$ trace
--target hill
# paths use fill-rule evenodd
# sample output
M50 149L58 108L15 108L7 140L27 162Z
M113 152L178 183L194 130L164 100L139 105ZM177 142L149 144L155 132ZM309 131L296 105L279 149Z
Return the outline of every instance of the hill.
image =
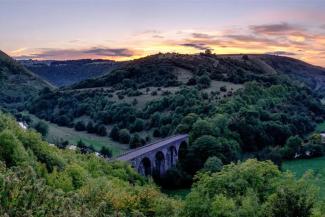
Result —
M4 53L5 52L0 51L0 104L2 108L11 109L21 109L23 104L37 94L41 90L46 87L52 88L53 86L25 68L16 61Z
M24 60L18 61L22 64L27 68L44 79L48 81L52 84L56 86L67 86L81 81L87 79L100 76L108 72L114 68L118 64L113 61L107 60L98 60L82 59L80 60L56 61L50 61Z
M110 73L100 77L83 81L71 87L75 89L101 87L115 87L120 88L124 85L120 83L125 79L130 79L136 83L138 87L159 86L177 86L181 84L192 83L201 75L206 74L213 80L226 81L238 84L253 80L258 81L269 82L269 79L274 79L274 74L280 75L286 75L301 81L313 90L323 91L325 86L325 69L320 67L314 66L299 60L287 57L270 55L214 55L210 54L188 55L172 54L158 54L139 59L126 62L122 64Z
M302 61L293 58L281 56L265 55L252 55L252 59L257 59L263 61L267 66L281 74L286 74L305 83L312 89L319 92L325 92L325 69L321 67L312 65Z

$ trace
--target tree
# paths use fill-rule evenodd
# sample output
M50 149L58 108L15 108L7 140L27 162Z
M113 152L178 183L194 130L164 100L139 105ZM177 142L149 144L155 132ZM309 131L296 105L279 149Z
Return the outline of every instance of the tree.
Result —
M191 138L194 140L199 137L205 135L212 135L213 133L212 127L210 122L209 124L209 122L205 120L199 119L193 125L191 133Z
M187 85L192 86L197 84L197 82L196 77L192 77L187 81Z
M207 135L203 135L195 140L189 148L188 153L187 159L186 163L190 173L193 174L198 170L202 168L206 160L211 156L216 156L220 158L223 158L221 145L219 144L218 143L217 139L213 136Z
M67 115L62 115L58 117L56 121L56 123L60 126L70 126L71 124L71 120L69 116Z
M107 131L106 127L102 124L98 125L97 124L96 130L98 135L102 136L106 136L107 135Z
M143 119L141 119L137 118L134 123L133 127L134 131L139 132L143 130L144 128L145 123Z
M227 87L225 86L221 86L220 89L221 92L226 92L227 91Z
M74 127L76 131L82 131L86 130L86 127L83 121L78 121L75 125Z
M236 217L236 208L237 210L235 203L232 198L226 198L225 196L221 195L217 195L212 204L212 213L214 217Z
M124 144L128 144L130 141L130 134L128 130L126 129L121 129L119 132L119 142Z
M218 157L212 156L213 157L209 157L204 164L203 171L209 172L213 172L212 173L221 171L222 167L223 167L223 163L222 162Z
M80 152L84 154L89 153L89 149L85 143L80 139L77 144L78 149L79 147Z
M158 127L160 125L161 115L159 112L155 112L152 116L151 114L150 122L150 126L153 127Z
M198 79L197 83L200 88L208 88L210 86L211 82L211 80L209 76L205 74L201 76L198 78Z
M100 154L106 158L111 158L112 156L112 150L110 148L103 146L100 151Z
M132 104L134 106L138 104L138 100L137 99L133 99Z
M114 141L118 141L119 139L119 129L116 125L114 126L113 127L110 132L110 136Z
M281 185L277 187L276 191L269 197L265 205L264 212L266 217L308 217L312 216L312 212L316 202L316 189L311 185L307 182L311 182L311 180L306 181L304 180L299 180L298 182L292 179L290 179L280 184Z
M8 167L24 164L23 163L28 160L28 155L23 145L22 144L14 134L7 130L4 130L4 131L0 133L0 160L5 162Z
M160 128L160 135L161 137L165 137L169 135L171 129L171 125L169 124L165 125Z
M47 136L49 127L48 126L44 121L39 121L34 125L34 129L38 131L40 133L41 133L42 136L45 137Z
M131 137L130 143L130 147L131 149L139 147L142 145L141 138L137 133L135 134Z
M86 128L88 133L95 133L95 130L94 125L92 121L89 121Z
M289 159L294 158L295 154L298 153L303 141L302 140L299 136L292 136L288 138L286 143L283 149L284 155L285 157Z
M153 131L153 137L160 137L160 133L159 129L155 128Z

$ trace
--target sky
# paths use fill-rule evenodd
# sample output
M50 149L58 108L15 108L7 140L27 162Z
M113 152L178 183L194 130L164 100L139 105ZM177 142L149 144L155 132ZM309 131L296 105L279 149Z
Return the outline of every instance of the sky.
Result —
M288 56L300 59L316 65L325 66L325 0L159 0L0 0L0 49L17 59L38 59L42 60L51 59L63 60L68 59L93 58L120 60L127 60L161 52L198 53L208 49L217 54L252 53L265 53Z

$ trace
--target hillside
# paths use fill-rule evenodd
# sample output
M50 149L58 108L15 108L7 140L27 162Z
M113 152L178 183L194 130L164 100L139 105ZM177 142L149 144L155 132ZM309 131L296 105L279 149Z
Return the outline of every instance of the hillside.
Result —
M48 81L52 84L56 86L65 86L73 84L89 78L97 77L106 73L113 69L117 64L113 61L107 60L97 60L84 59L80 60L56 61L46 61L28 60L24 60L18 61L22 64L27 68L44 79Z
M312 65L302 61L293 58L281 56L265 55L252 55L251 57L262 61L270 67L279 73L288 75L305 83L311 88L316 91L323 92L325 91L325 69L321 67Z
M13 108L17 109L21 108L24 103L34 96L41 90L46 87L52 88L52 85L45 81L40 78L36 75L31 72L7 55L0 50L0 103L1 107L9 109Z
M274 74L281 75L286 75L303 82L309 87L314 90L323 91L325 86L325 69L320 67L314 66L299 60L287 57L270 55L214 55L208 54L192 55L170 54L158 54L127 62L119 66L110 73L101 77L87 80L73 86L74 89L101 87L111 87L120 88L124 85L120 83L125 79L132 79L139 87L158 86L177 86L180 84L193 83L200 75L207 74L213 80L226 81L238 84L253 80L267 82L275 78Z

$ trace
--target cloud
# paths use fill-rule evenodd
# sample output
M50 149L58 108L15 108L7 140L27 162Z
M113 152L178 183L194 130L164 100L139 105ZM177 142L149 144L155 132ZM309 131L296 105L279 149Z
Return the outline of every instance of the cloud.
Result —
M158 35L153 35L152 38L161 39L166 38L164 36L160 35L156 34Z
M208 45L204 43L198 42L188 42L190 43L185 43L179 44L180 46L191 47L199 50L203 50L210 49Z
M192 37L198 39L211 39L216 37L214 36L209 34L203 33L192 33Z
M225 35L224 37L232 39L239 41L246 42L256 42L271 43L275 43L275 41L270 39L266 38L257 37L252 35Z
M130 57L134 55L133 51L126 48L107 48L91 47L93 48L83 49L78 50L76 49L58 49L46 48L38 49L38 51L30 54L18 55L20 56L13 56L17 59L69 59L92 58L115 57Z
M69 43L75 43L82 42L80 40L76 39L74 40L70 40Z
M134 53L130 50L126 48L119 48L115 49L109 48L99 48L95 47L87 50L84 50L80 51L86 54L93 54L99 56L114 56L125 57L129 57L133 55Z
M321 29L325 29L325 24L324 24L320 26Z
M254 25L250 26L250 28L253 32L257 34L274 35L280 35L285 34L291 32L303 31L304 29L300 27L296 26L286 23L281 23L279 24L274 24L258 25Z
M266 54L275 55L291 56L298 55L296 53L284 51L276 51L272 52L266 52Z

